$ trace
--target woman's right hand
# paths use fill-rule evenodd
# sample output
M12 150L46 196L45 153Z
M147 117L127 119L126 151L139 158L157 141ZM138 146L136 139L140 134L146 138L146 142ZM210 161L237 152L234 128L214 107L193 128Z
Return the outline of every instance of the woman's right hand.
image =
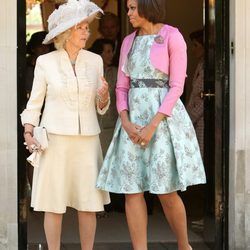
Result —
M29 134L25 134L24 137L25 141L26 149L29 150L30 153L33 153L35 151L39 151L41 147L37 140L30 134L28 133Z
M130 139L133 143L138 144L140 140L139 132L143 127L140 126L136 124L131 123L129 119L128 112L127 110L124 110L120 112L120 116L122 124L122 125L124 129L127 133Z
M126 122L122 122L122 125L124 129L127 133L130 139L134 144L138 144L140 140L139 132L140 132L143 127L140 126L136 124L134 124L129 121L124 121Z

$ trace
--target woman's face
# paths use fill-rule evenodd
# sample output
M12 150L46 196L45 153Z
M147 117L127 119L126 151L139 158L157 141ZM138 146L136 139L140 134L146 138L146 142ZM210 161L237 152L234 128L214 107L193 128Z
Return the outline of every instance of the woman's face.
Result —
M84 48L89 37L89 24L86 22L84 21L71 28L71 32L70 36L67 40L67 43L70 43L71 45L72 46L76 48L76 49L80 49Z
M113 56L113 48L111 44L104 44L103 47L103 52L101 54L105 66L110 66L112 64Z
M136 0L127 0L127 6L128 10L127 14L129 18L130 23L131 23L134 28L140 28L144 26L148 21L144 18L139 16L138 11L138 5Z

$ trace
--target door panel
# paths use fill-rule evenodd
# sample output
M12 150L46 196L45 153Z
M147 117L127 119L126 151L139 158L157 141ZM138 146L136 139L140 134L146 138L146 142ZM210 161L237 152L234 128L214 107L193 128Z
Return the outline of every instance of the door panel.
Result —
M213 249L225 249L226 235L226 223L227 219L225 211L227 202L227 181L228 176L227 172L228 162L228 128L229 110L228 106L229 94L228 77L229 73L228 62L229 57L228 54L229 50L228 45L228 4L223 0L206 0L205 4L206 8L205 15L205 29L206 55L204 89L205 94L211 93L215 95L205 97L204 102L205 106L204 110L205 120L205 163L207 174L208 183L207 188L207 192L208 200L206 208L209 216L214 217L213 227L215 232L214 245Z
M25 76L26 54L26 7L25 0L17 1L17 100L18 105L17 109L18 111L17 115L18 141L18 160L17 164L18 180L18 249L22 250L27 249L27 218L26 195L26 161L25 157L27 154L26 150L23 144L23 127L22 127L19 114L21 113L24 107L26 101L26 97L24 89Z

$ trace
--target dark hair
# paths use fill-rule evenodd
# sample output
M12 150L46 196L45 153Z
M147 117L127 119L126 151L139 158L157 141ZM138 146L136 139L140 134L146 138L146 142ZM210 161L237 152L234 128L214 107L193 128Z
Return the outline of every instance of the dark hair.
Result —
M198 30L197 30L191 33L190 34L189 36L191 40L195 40L202 45L204 45L204 30L202 29Z
M104 15L100 18L99 23L99 30L101 30L101 26L102 28L104 22L109 19L112 19L116 24L117 26L121 25L119 24L119 20L118 16L111 12L104 12Z
M41 45L42 45L43 39L44 41L46 34L47 36L47 32L45 31L41 31L39 32L33 33L28 43L27 44L26 52L29 54L33 54L33 51L32 50Z
M166 0L137 0L138 6L138 12L139 16L143 17L153 24L160 23L165 23L166 21Z
M113 51L115 46L112 40L108 39L101 38L101 39L94 40L96 41L94 42L89 50L100 55L103 51L104 49L104 45L108 44L112 46L113 49Z

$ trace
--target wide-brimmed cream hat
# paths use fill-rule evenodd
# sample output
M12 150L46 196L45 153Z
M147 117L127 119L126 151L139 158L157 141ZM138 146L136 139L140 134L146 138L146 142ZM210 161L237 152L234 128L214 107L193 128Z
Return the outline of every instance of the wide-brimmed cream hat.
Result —
M68 0L68 2L59 6L59 8L53 11L53 13L49 16L48 21L48 30L49 32L45 38L43 42L43 44L47 44L52 43L54 38L65 31L81 22L85 20L89 22L93 21L97 14L99 12L103 13L102 9L92 2L88 0Z

